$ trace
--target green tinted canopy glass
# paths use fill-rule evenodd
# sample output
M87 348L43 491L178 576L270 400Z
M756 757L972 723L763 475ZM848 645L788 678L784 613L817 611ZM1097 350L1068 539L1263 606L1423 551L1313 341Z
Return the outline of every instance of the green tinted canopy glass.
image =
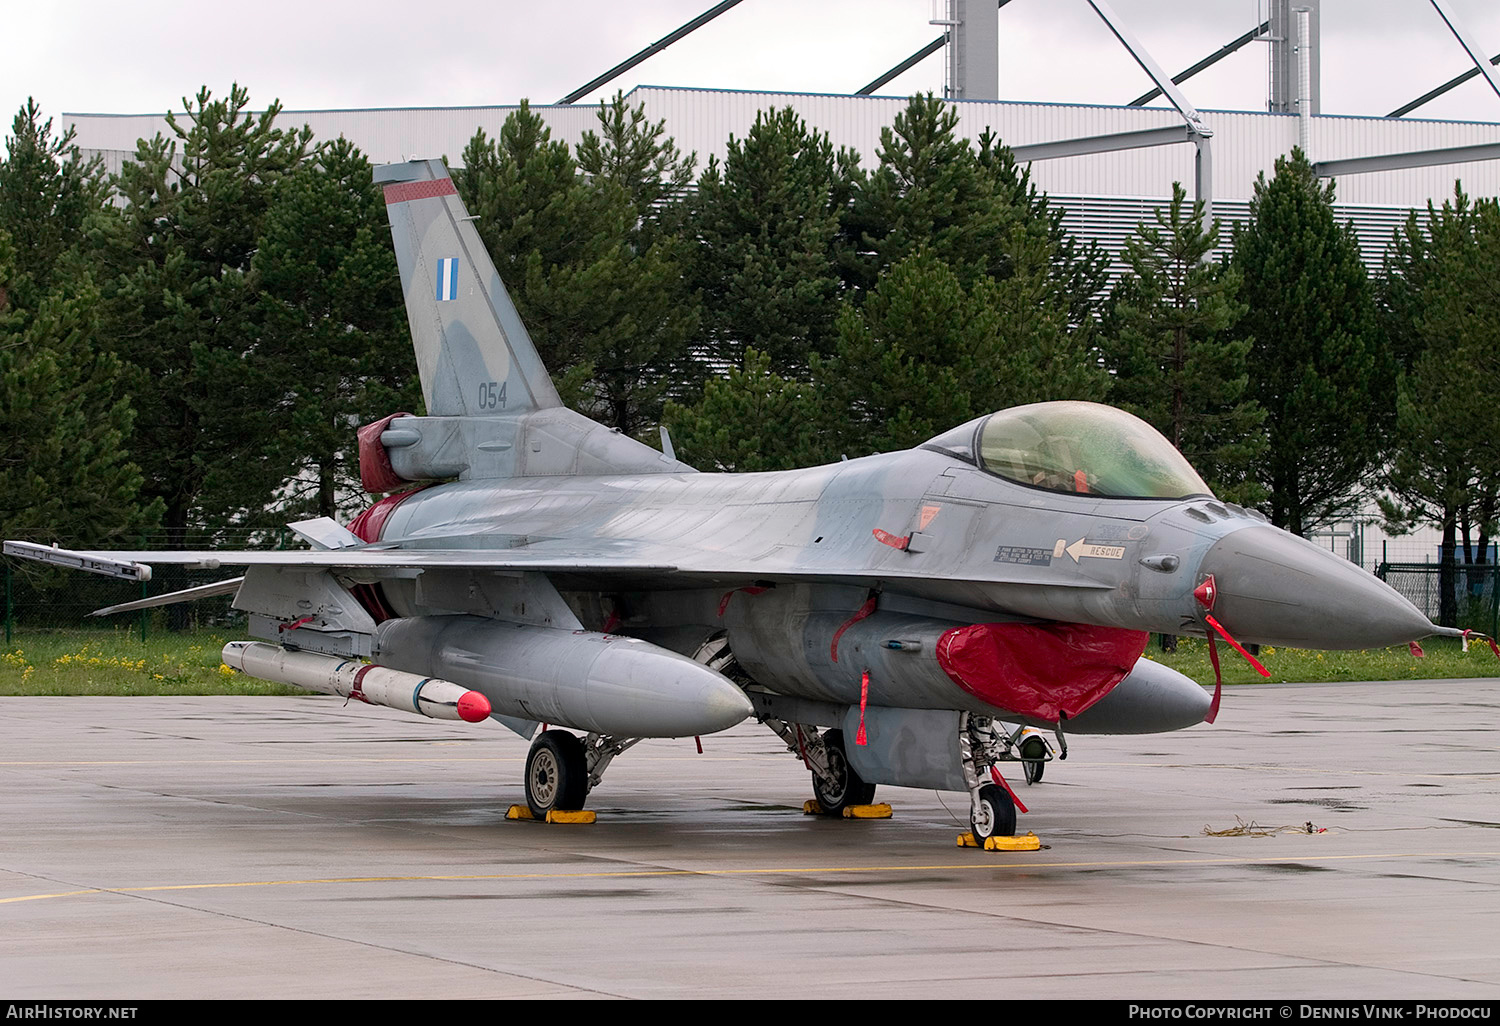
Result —
M1176 499L1211 495L1210 489L1171 443L1145 421L1115 408L1087 402L1053 402L1028 405L997 412L985 420L978 433L979 463L984 470L1015 482L1047 490L1107 497Z

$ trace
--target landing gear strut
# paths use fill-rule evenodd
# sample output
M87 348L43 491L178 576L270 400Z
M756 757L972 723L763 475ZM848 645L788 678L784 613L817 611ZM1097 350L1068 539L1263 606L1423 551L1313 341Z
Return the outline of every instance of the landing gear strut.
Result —
M961 722L960 743L965 779L971 798L971 830L975 841L981 848L990 837L1014 836L1016 827L1016 809L1014 800L1007 789L991 781L991 770L1005 741L988 717L964 714Z

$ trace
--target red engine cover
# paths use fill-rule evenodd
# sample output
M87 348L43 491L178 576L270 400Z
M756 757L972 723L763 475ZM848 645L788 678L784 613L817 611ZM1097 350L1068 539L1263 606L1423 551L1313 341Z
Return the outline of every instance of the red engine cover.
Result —
M952 629L939 638L936 655L943 670L962 689L985 702L1013 712L1049 722L1076 716L1100 700L1128 674L1144 651L1150 636L1146 632L1075 624L990 623Z

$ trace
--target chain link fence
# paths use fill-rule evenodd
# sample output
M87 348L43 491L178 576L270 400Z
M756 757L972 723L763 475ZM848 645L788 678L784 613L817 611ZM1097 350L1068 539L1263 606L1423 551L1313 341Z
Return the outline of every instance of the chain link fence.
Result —
M1456 563L1446 568L1439 563L1385 562L1376 567L1375 574L1410 601L1435 623L1442 623L1445 583L1448 590L1455 622L1444 626L1470 627L1495 636L1500 635L1500 579L1500 569L1494 564Z

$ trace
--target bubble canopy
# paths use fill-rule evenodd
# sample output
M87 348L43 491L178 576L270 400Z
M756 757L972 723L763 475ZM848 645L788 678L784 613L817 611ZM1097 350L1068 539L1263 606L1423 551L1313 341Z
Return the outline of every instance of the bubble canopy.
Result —
M1004 410L971 424L933 440L929 447L956 450L959 432L972 431L970 446L980 468L1007 480L1045 490L1110 498L1181 499L1211 495L1211 490L1169 441L1143 420L1116 408L1094 403L1071 401L1033 404Z

